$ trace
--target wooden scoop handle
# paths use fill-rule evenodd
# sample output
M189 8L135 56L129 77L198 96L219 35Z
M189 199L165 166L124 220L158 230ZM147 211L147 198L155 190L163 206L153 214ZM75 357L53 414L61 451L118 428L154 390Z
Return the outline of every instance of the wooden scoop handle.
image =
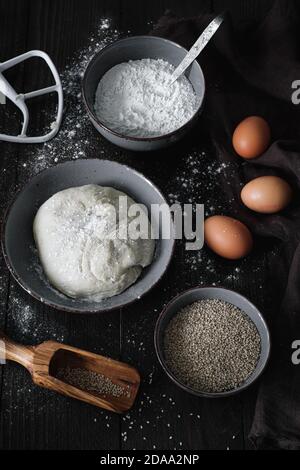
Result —
M0 330L0 361L10 360L18 363L24 366L32 375L33 367L34 351L34 347L20 345L16 343L9 338Z

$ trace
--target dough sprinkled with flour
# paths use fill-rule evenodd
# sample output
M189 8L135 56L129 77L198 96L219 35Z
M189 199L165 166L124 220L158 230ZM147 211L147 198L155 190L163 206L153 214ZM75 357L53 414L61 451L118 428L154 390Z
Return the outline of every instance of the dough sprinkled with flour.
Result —
M136 281L140 275L143 268L150 264L153 258L155 243L150 236L133 238L128 228L138 214L131 217L128 212L132 205L136 203L124 193L110 187L103 187L91 184L79 187L71 188L58 192L45 202L38 211L34 221L33 231L40 259L45 273L51 284L63 293L73 298L80 298L97 301L119 294ZM128 210L125 219L120 212L120 197L125 198ZM147 219L147 234L150 233L150 224ZM121 231L128 236L120 236Z
M196 111L198 103L197 97L190 82L185 76L181 76L174 84L170 85L171 77L175 67L162 59L142 59L119 64L113 67L105 73L98 85L95 98L95 112L102 123L112 130L126 136L139 137L154 137L164 135L176 130L188 122Z

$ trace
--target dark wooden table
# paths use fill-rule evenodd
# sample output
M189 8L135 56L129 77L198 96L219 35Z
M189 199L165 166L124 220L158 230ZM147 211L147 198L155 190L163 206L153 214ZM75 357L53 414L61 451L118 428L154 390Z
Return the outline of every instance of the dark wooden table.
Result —
M255 387L237 397L221 400L198 399L179 390L166 377L157 362L153 345L153 331L159 310L177 293L190 286L213 283L235 289L247 295L260 306L263 306L262 289L266 285L267 271L263 256L254 254L247 262L232 264L218 259L204 249L200 255L186 253L183 246L179 244L172 265L159 285L146 297L127 308L98 316L71 315L47 308L33 299L19 287L9 274L2 257L0 261L0 325L12 338L25 344L35 344L47 339L54 339L129 362L139 368L143 379L140 393L133 411L124 416L117 416L34 387L28 373L18 365L10 363L0 368L0 448L7 449L245 449L251 448L248 435L253 415L256 393ZM159 0L144 1L138 0L0 0L0 57L1 61L31 49L42 49L50 54L66 81L68 64L79 59L77 53L89 44L92 34L97 42L97 29L102 19L108 17L119 35L146 33L168 7L180 16L198 15L204 12L219 12L226 8L231 11L234 21L253 21L262 19L274 1L242 0L238 1L204 0L185 1ZM207 166L214 164L210 150L210 143L205 136L192 135L175 149L155 155L132 154L113 147L99 136L89 123L84 123L84 129L88 129L88 143L85 147L85 157L100 157L124 162L141 171L155 182L171 201L173 194L183 202L189 197L200 202L206 202L203 186L209 193L209 204L217 206L219 189L214 175L205 173ZM44 158L46 167L72 157L69 143L39 150L33 145L17 145L0 142L1 159L0 202L2 213L17 189L25 184L31 176L39 171ZM34 62L18 68L10 75L18 90L32 90L40 87L46 76L44 69ZM6 107L0 107L0 126L11 133L17 132L17 117L14 110L10 116ZM40 128L46 123L46 115L40 112L38 105L33 104L33 127ZM189 187L185 188L185 176L194 164L199 171ZM67 96L66 115L63 126L67 126L67 117L74 102L73 97ZM257 272L253 277L253 271L259 265Z

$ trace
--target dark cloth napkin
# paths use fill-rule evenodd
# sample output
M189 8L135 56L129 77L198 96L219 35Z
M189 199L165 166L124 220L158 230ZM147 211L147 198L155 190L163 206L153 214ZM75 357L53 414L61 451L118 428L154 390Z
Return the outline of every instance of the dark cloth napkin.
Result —
M233 26L230 16L225 13L225 21L214 38L199 58L206 79L207 93L203 120L208 127L215 151L215 158L224 161L240 161L240 166L230 185L224 183L224 189L229 201L236 201L228 206L228 214L234 215L248 225L258 240L265 240L267 260L270 264L270 298L265 300L272 308L272 314L268 317L273 343L270 364L261 381L250 438L258 449L300 449L300 367L292 364L292 342L300 338L300 106L292 103L292 83L300 78L299 2L291 0L287 2L276 2L271 10L259 24L245 23ZM260 215L250 211L242 205L239 197L241 185L255 177L268 174L275 174L288 180L295 190L294 203L282 213L274 215ZM265 154L254 161L246 162L235 155L231 142L233 130L240 121L250 115L260 115L268 121L272 130L272 144ZM205 15L181 20L168 12L157 24L152 34L169 38L189 48L215 15ZM268 240L276 239L278 249L276 257L268 253Z

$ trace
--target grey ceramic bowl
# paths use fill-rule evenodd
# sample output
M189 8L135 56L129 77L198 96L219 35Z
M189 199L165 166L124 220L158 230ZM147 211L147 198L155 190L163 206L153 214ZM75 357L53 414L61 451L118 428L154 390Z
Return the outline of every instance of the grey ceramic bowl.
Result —
M111 130L104 125L96 115L94 109L95 93L99 82L103 75L111 68L119 63L146 58L156 59L160 58L164 59L176 67L186 55L187 50L175 43L169 40L152 36L134 36L117 41L104 48L94 56L87 68L83 79L82 88L84 101L90 118L95 127L106 139L119 146L130 150L141 151L152 151L166 147L176 142L184 136L195 123L199 115L202 108L205 92L205 83L203 74L200 66L197 61L192 64L186 73L187 78L189 79L199 100L199 105L193 117L183 126L175 131L163 136L149 138L127 137Z
M248 300L243 296L233 291L217 287L206 287L204 288L194 288L183 293L174 298L166 307L159 316L156 326L154 336L155 348L159 361L167 375L170 377L173 382L186 391L194 395L201 397L213 398L230 396L238 393L250 386L262 373L268 361L270 350L270 337L268 328L263 317L257 308ZM197 301L205 299L219 299L230 303L241 309L254 323L260 335L261 341L261 354L255 370L240 387L229 391L217 393L206 393L194 390L178 380L171 370L167 366L164 353L164 336L166 328L172 317L178 313L183 307Z
M130 303L139 298L153 287L160 279L166 270L171 259L174 245L174 230L171 213L164 220L161 225L156 219L159 215L154 216L154 223L159 224L160 234L163 229L162 225L171 222L171 239L165 239L161 238L156 241L155 257L151 265L144 269L138 281L122 293L113 297L97 302L92 302L72 299L60 293L49 285L42 271L35 246L32 229L35 215L39 207L50 197L58 191L68 188L92 183L97 184L111 186L123 191L129 195L137 202L143 204L149 209L151 204L162 204L167 202L157 187L140 173L126 166L111 161L94 159L95 160L80 160L63 163L46 170L34 177L18 195L7 211L2 228L2 246L5 260L12 274L21 286L34 297L48 305L64 311L75 312L98 312L105 311L120 307Z

